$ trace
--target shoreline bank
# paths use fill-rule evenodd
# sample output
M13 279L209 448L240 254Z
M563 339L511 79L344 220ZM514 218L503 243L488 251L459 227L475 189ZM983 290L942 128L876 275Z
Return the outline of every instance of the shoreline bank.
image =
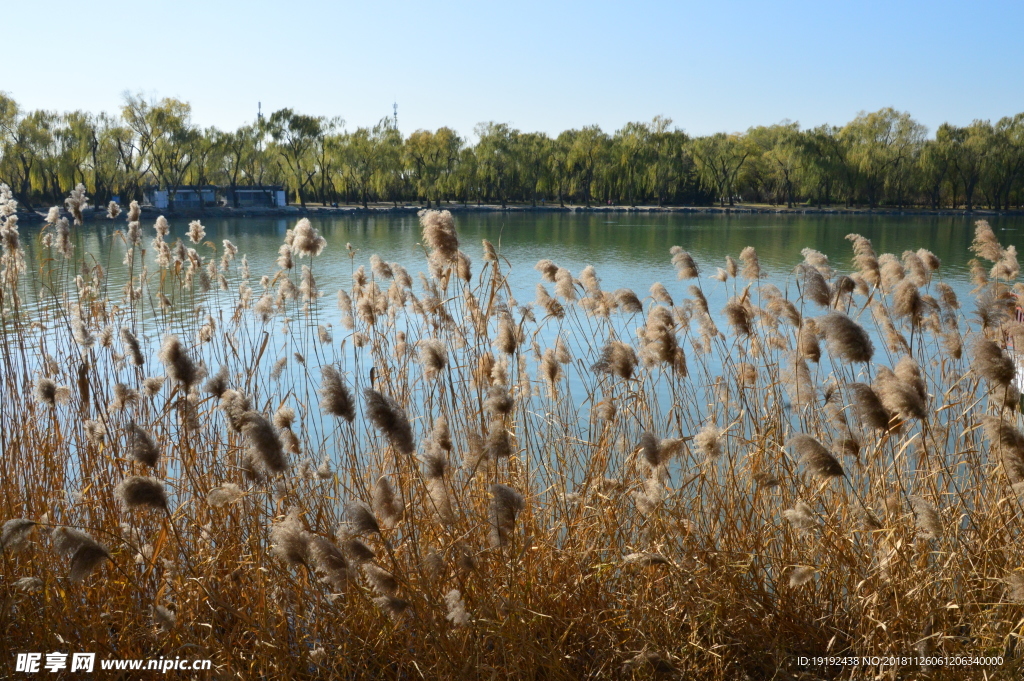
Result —
M1024 216L1023 209L1006 210L922 209L882 209L823 207L777 208L761 206L736 206L730 207L708 206L545 206L452 204L441 207L454 213L536 213L653 214L742 215L806 215L853 216L962 217ZM142 208L142 216L154 218L161 214L170 219L324 216L368 216L397 214L415 216L424 206L407 204L398 206L342 206L334 207L312 206L295 206L256 208L243 208L219 207L202 209L160 210L148 205ZM19 221L29 224L43 222L47 213L38 211L18 212ZM97 207L84 213L84 218L91 221L107 219L105 207Z

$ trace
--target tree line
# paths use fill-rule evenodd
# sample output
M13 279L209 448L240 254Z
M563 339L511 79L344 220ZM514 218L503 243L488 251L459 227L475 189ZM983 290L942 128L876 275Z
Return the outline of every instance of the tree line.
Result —
M843 126L823 125L805 130L795 122L753 127L742 133L690 136L660 115L649 122L632 122L609 134L596 125L564 131L554 137L542 132L523 132L505 123L486 122L475 127L475 144L448 127L402 135L391 118L382 118L376 125L348 130L340 118L305 115L286 108L230 131L196 126L189 103L171 98L152 100L126 93L119 115L83 112L23 111L12 98L0 92L0 178L26 207L60 203L70 189L82 182L96 201L141 199L145 187L167 188L172 207L177 186L214 184L225 187L283 185L296 203L420 202L428 206L446 203L676 205L733 205L738 201L786 205L957 208L1018 209L1024 201L1024 113L960 127L945 122L932 135L908 113L889 108L861 114Z

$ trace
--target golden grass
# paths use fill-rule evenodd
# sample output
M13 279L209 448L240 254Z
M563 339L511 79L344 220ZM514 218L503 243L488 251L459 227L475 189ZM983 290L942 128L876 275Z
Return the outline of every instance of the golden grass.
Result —
M139 224L126 227L128 280L112 282L100 254L73 252L55 215L41 237L38 270L20 265L15 222L6 210L4 226L0 517L6 524L0 578L0 651L7 665L17 651L88 650L109 657L210 657L217 678L704 678L1019 678L1024 586L1020 488L1024 467L1016 389L1000 371L1004 338L1018 334L1003 281L979 282L977 315L964 313L927 258L876 258L865 240L855 240L858 267L848 278L833 271L820 252L805 251L817 301L785 296L765 282L753 248L716 275L731 295L721 330L708 312L701 282L654 287L651 297L603 289L590 267L575 279L547 260L538 265L546 287L532 306L513 303L506 262L490 243L475 268L463 255L449 214L422 215L428 273L416 287L404 268L376 259L339 298L340 315L316 292L315 267L324 241L305 220L288 234L276 272L251 276L232 248L165 244L160 233L143 256ZM800 667L797 657L923 655L1003 656L1000 667ZM1012 280L1016 257L979 228L978 252L996 258L996 274ZM993 338L974 364L955 349ZM702 265L675 248L681 279ZM41 289L40 306L25 309L16 294ZM865 327L885 341L865 360Z

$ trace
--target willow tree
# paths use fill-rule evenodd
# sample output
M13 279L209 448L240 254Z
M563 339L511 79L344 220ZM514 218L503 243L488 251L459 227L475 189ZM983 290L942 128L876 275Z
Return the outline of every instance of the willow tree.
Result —
M516 165L513 150L519 131L512 128L507 124L490 122L476 125L476 132L479 138L476 150L479 177L485 186L488 195L496 196L504 209L506 205L510 191L515 182Z
M305 197L302 190L311 183L315 176L305 171L312 165L314 158L313 151L324 134L324 118L298 114L286 107L271 114L268 123L269 132L275 144L276 151L284 161L293 180L297 201L305 208Z
M573 187L582 192L585 205L589 207L592 196L592 190L596 173L607 161L610 144L610 138L596 125L592 125L573 132L567 155L567 162L573 182Z
M849 161L858 169L869 205L873 208L878 205L886 188L898 204L902 205L908 188L908 181L926 134L926 129L906 112L899 112L892 108L885 108L876 112L860 114L843 128L840 134L849 144Z
M434 132L427 130L418 130L411 134L404 144L404 158L405 166L418 195L426 200L427 207L431 207L431 198L435 199L438 206L441 204L443 192L448 191L451 176L458 162L463 141L451 128L443 127Z
M147 101L140 95L126 94L121 116L133 132L140 155L149 159L151 172L159 185L167 189L169 208L173 211L175 196L178 188L184 181L189 168L195 160L195 147L201 142L202 134L191 121L191 104L172 98L165 98L156 102Z
M992 127L989 121L976 120L970 126L962 127L943 123L937 132L937 138L947 147L954 181L963 192L965 206L968 211L973 210L975 193L982 175L984 162L991 150L992 134Z
M692 139L689 151L693 158L700 177L705 186L719 197L720 205L724 206L727 197L730 206L733 206L737 179L750 154L751 149L739 134L718 133L713 135Z

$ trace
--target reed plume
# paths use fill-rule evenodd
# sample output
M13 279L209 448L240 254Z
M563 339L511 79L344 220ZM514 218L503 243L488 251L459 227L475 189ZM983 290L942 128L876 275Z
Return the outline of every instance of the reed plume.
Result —
M797 453L801 462L812 475L823 478L841 477L845 474L842 466L836 458L816 439L803 433L794 435L786 444Z
M790 572L789 585L792 588L798 588L812 582L817 571L813 568L808 566L797 566Z
M798 501L793 508L784 510L783 515L789 523L799 530L804 531L814 530L820 526L820 522L809 505L802 501Z
M342 591L346 589L354 576L354 572L343 552L329 540L313 534L307 544L306 555L313 568L321 577L322 581L336 591Z
M506 485L497 483L490 486L491 499L490 506L490 519L491 525L489 537L489 541L492 548L500 548L507 545L514 530L516 520L519 514L525 507L525 501L522 495L514 489Z
M319 256L323 251L326 246L326 241L312 225L307 218L302 218L297 223L292 232L289 244L293 253L300 257L312 257Z
M348 525L351 535L380 534L380 527L378 522L371 509L365 503L354 501L345 505L345 514L348 519Z
M234 483L225 483L225 484L210 491L206 498L209 505L215 508L221 508L228 505L236 503L244 497L244 493L240 487Z
M160 451L155 441L149 433L138 425L132 422L129 427L130 434L131 454L132 458L136 461L151 468L155 468L160 459Z
M981 420L985 435L989 442L989 449L993 459L999 465L1012 488L1019 493L1024 490L1024 443L1024 435L1015 427L1002 418L991 415L984 415Z
M831 293L828 285L825 279L819 271L814 267L805 263L800 268L803 279L803 283L802 294L804 298L813 302L822 307L829 307L831 299Z
M188 355L185 349L176 335L166 335L157 358L163 363L168 377L179 383L187 389L196 383L202 376L200 369Z
M310 563L310 549L313 536L306 530L301 521L297 510L293 509L284 519L273 524L270 530L271 553L278 557L282 562L291 567L308 567Z
M632 378L638 362L635 350L627 344L620 341L612 341L604 346L600 358L592 367L593 371L610 374L628 381Z
M366 414L371 422L388 440L391 445L399 452L411 456L415 450L414 438L411 425L405 411L395 399L367 387L363 392L366 408Z
M832 355L849 362L869 362L873 355L874 348L869 335L862 327L843 313L838 311L834 311L816 319L817 326L824 334L829 351Z
M852 383L847 386L854 396L854 405L861 421L866 427L881 430L888 430L893 418L892 414L884 407L882 401L870 385L862 383Z
M435 379L444 369L447 365L447 354L445 346L443 342L436 338L423 339L419 343L419 359L420 363L423 368L425 377L429 379Z
M115 492L125 506L130 509L146 507L158 510L166 510L168 501L163 483L155 478L138 476L130 476L122 481L117 487Z
M58 527L51 533L50 538L57 553L71 559L69 575L69 580L73 583L80 583L105 561L111 559L109 551L86 532L77 529L66 527Z
M696 278L699 276L699 270L691 255L678 246L673 246L670 250L672 257L671 261L677 272L677 278L680 280Z
M1009 385L1016 375L1016 370L1013 362L995 342L983 336L977 336L972 347L973 360L972 367L975 372L987 380L990 384L1004 388Z
M454 626L466 626L470 624L471 618L467 611L465 603L461 593L458 589L452 589L445 594L444 600L447 608L446 619L451 622Z
M351 392L335 365L322 365L321 370L320 405L325 413L344 419L351 424L354 420L356 415L355 401Z
M392 573L371 562L366 562L362 566L365 575L373 590L382 595L387 596L393 596L397 594L398 588L398 582Z
M280 473L288 469L288 461L282 444L277 432L269 419L261 413L254 411L245 411L238 419L239 429L245 436L250 446L250 455L266 470L272 473Z
M390 481L387 476L380 476L374 486L372 496L372 508L375 516L381 519L386 527L391 528L395 527L400 520L404 511L404 505L401 499L396 493Z
M852 243L854 254L854 263L860 275L867 284L877 286L881 284L881 277L878 260L870 240L858 234L848 234L845 238Z
M423 240L432 250L431 257L442 262L456 260L459 248L459 240L455 228L454 221L449 211L425 210L419 213Z
M970 250L978 256L991 262L996 263L1002 259L1005 252L995 235L987 220L978 220L975 224L975 234Z
M0 535L0 549L7 551L15 551L25 546L29 535L38 523L28 519L20 518L6 521L3 525L2 532Z
M759 259L755 249L751 246L746 246L741 252L739 256L740 260L743 264L741 275L748 280L757 280L765 275L760 266Z
M941 518L938 511L935 506L921 496L916 496L912 495L909 499L914 513L916 526L921 537L928 539L940 539L943 534L943 528Z

